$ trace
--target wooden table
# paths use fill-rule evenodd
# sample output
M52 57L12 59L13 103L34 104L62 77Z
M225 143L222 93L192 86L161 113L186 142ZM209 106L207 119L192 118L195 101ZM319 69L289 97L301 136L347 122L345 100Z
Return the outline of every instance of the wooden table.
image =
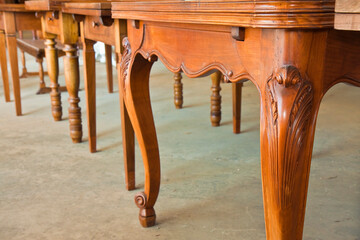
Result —
M6 39L8 49L11 71L16 111L16 115L18 116L22 115L21 98L18 63L17 50L17 44L16 35L17 31L30 30L41 30L41 25L40 20L35 17L34 11L29 10L25 9L24 4L0 4L0 62L3 82L4 88L4 93L6 102L10 102L10 95L6 56L5 39Z
M159 59L173 72L183 72L190 77L196 77L218 70L231 82L237 82L248 78L259 90L261 102L261 125L260 129L261 161L266 232L268 240L298 240L302 238L308 183L316 120L321 100L327 90L337 83L344 82L360 86L360 32L334 31L334 0L315 1L281 1L214 1L160 1L127 3L121 2L112 4L112 17L116 19L127 19L127 37L122 39L118 33L116 37L116 45L122 42L124 49L120 69L119 81L121 92L130 121L123 126L126 135L131 135L133 127L141 149L145 170L145 190L135 196L136 205L140 208L139 219L144 227L154 226L156 217L154 207L158 196L160 184L160 160L157 140L149 94L149 75L153 62Z
M106 67L107 71L109 92L113 92L112 79L112 69L111 58L112 48L115 44L114 22L111 18L111 3L107 2L91 3L64 3L62 10L63 13L72 14L74 18L80 23L80 33L83 46L84 66L84 75L86 98L87 115L89 135L89 144L90 152L96 152L96 84L95 61L95 54L93 46L97 41L105 43L106 57L107 55Z
M26 1L25 5L27 9L35 11L41 17L42 29L45 40L46 47L45 51L47 62L48 72L51 82L50 86L51 90L50 94L51 98L52 112L53 118L57 121L61 120L62 116L61 96L58 81L58 62L57 51L55 47L56 43L55 39L59 36L62 42L65 46L63 50L65 52L64 61L65 77L66 85L69 95L69 113L70 135L71 139L75 143L81 142L82 137L81 109L79 106L80 99L78 95L79 87L79 67L77 49L79 34L78 24L73 18L71 14L66 14L61 11L61 1L44 0L36 1Z

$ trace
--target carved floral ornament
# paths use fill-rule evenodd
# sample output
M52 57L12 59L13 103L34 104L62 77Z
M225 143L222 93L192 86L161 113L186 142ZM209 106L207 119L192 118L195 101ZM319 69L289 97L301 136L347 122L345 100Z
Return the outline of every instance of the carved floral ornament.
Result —
M274 186L280 186L275 188L278 193L274 195L278 203L284 207L291 205L293 198L293 191L288 191L294 187L298 166L307 156L303 156L304 149L308 131L312 119L313 97L313 90L311 84L306 77L302 76L299 70L293 66L285 66L280 69L268 79L266 87L266 101L267 133L267 152L269 161L268 164L271 170L271 177L274 181ZM281 171L282 168L286 168L290 171Z
M130 61L131 59L131 48L130 43L127 37L125 37L122 42L122 46L124 47L124 51L122 57L120 65L120 70L121 82L123 85L124 93L125 91L125 82L128 75Z

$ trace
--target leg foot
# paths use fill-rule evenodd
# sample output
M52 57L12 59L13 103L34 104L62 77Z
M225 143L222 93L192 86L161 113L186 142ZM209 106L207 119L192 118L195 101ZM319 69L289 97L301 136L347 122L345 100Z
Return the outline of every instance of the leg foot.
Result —
M156 216L155 211L153 207L146 208L147 200L146 201L147 198L144 192L140 192L142 193L138 193L135 197L135 201L136 205L140 208L139 217L140 224L145 228L154 226L156 223Z

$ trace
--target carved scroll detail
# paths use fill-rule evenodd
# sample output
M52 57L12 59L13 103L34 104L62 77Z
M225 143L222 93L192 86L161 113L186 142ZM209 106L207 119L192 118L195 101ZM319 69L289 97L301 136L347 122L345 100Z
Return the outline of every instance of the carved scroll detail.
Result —
M124 93L126 89L125 84L126 79L128 75L129 68L131 57L131 48L130 43L127 37L125 37L122 42L122 47L123 45L124 49L120 65L120 70L121 82L123 85Z
M268 158L271 162L269 164L274 185L274 190L279 192L274 199L280 206L285 207L290 205L293 199L293 192L298 165L301 164L301 159L308 157L303 155L305 142L312 117L313 97L313 90L309 81L301 75L298 69L293 66L285 66L272 75L267 82L266 89L267 94L266 99L266 109L268 120L267 132L268 146Z
M139 192L141 193L136 194L134 199L137 206L142 209L146 207L147 202L147 198L144 192Z

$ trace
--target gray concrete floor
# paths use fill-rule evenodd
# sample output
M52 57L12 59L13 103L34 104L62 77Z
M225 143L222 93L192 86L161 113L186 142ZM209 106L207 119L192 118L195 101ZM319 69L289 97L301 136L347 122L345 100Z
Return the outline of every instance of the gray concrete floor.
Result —
M216 128L210 127L209 112L210 78L184 79L184 109L176 110L173 105L172 76L160 63L156 63L151 74L151 95L160 148L162 172L162 184L156 207L158 225L145 230L138 224L138 210L133 201L135 193L142 190L144 178L141 157L137 146L137 191L125 191L118 93L108 94L106 89L105 66L97 63L97 111L98 153L90 154L88 149L84 91L80 91L84 134L83 143L73 145L69 137L67 92L62 94L64 121L54 122L51 117L49 95L36 95L38 77L33 77L21 80L22 101L24 116L15 117L14 103L4 103L2 80L0 90L0 239L218 239L265 239L261 183L259 148L259 98L256 88L250 83L246 83L243 90L242 135L232 135L231 114L231 84L222 84L223 118L221 127ZM304 235L306 240L360 239L360 89L345 85L337 85L325 96L320 111L317 126L310 180ZM37 69L34 60L28 60L29 69ZM63 70L61 65L60 83L64 84Z

